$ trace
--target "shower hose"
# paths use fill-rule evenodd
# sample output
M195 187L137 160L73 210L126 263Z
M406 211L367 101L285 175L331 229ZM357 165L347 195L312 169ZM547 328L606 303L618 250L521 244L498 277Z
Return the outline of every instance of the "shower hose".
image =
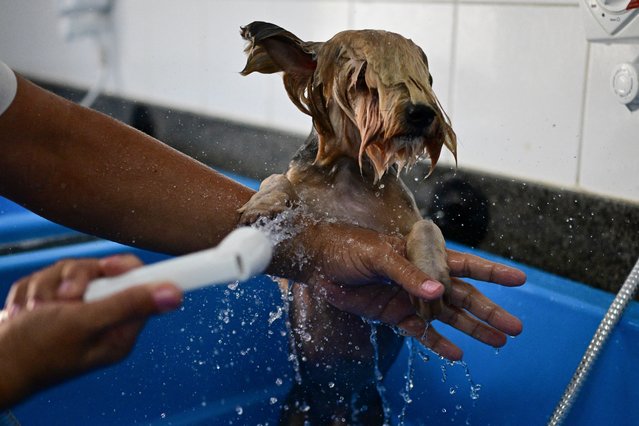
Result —
M592 339L553 413L548 423L548 426L556 426L561 425L572 407L591 369L598 357L606 341L621 317L624 311L631 300L639 285L639 258L605 314L596 331Z

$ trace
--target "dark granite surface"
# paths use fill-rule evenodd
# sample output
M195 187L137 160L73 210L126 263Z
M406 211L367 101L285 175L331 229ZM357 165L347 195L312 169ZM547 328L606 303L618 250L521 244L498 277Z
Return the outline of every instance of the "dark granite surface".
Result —
M639 255L639 204L467 170L461 167L456 170L440 167L426 180L422 179L427 169L421 163L404 179L415 193L422 212L432 217L442 227L445 237L609 291L617 292ZM207 164L250 177L260 179L285 170L289 160L304 138L274 130L252 126L112 97L101 96L93 107L132 125ZM82 95L79 91L48 84L46 87L68 98L79 100Z

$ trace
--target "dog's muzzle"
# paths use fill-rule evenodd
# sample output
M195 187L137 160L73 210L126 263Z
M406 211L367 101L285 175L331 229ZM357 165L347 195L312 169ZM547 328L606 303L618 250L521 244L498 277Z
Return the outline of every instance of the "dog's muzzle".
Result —
M407 127L407 136L421 136L427 134L430 127L436 116L435 110L426 104L419 103L417 104L409 103L405 110L405 115L404 119Z

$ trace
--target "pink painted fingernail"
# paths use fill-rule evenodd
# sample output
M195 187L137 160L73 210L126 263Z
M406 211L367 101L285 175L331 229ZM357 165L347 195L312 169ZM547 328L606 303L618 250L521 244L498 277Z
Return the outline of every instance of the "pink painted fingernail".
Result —
M26 306L26 310L29 311L33 310L39 307L42 303L40 300L34 299L29 299L27 302Z
M160 287L153 290L152 296L157 307L161 313L171 311L179 307L182 301L181 295L171 288L164 287Z
M13 318L14 317L20 312L21 308L19 305L15 304L11 304L6 310L8 319L9 318Z
M442 284L437 281L431 280L427 280L421 284L421 289L430 296L434 296L438 293L444 288Z
M58 289L58 295L62 297L66 297L72 295L73 293L73 288L74 286L72 281L70 280L63 280Z

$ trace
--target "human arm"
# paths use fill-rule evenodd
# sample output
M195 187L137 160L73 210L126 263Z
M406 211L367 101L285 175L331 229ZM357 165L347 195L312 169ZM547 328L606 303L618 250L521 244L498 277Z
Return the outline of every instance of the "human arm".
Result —
M0 320L0 410L12 406L40 389L63 381L90 370L119 361L129 353L145 321L152 315L175 309L181 302L181 291L169 283L150 284L133 288L96 302L84 303L81 298L89 281L95 277L117 275L140 265L140 261L132 256L119 256L103 259L65 260L24 278L13 285Z
M18 85L15 100L0 118L0 194L49 219L75 229L122 243L173 254L186 253L215 245L237 225L239 215L236 210L249 199L253 191L229 179L206 166L147 135L105 115L70 102L17 75Z

